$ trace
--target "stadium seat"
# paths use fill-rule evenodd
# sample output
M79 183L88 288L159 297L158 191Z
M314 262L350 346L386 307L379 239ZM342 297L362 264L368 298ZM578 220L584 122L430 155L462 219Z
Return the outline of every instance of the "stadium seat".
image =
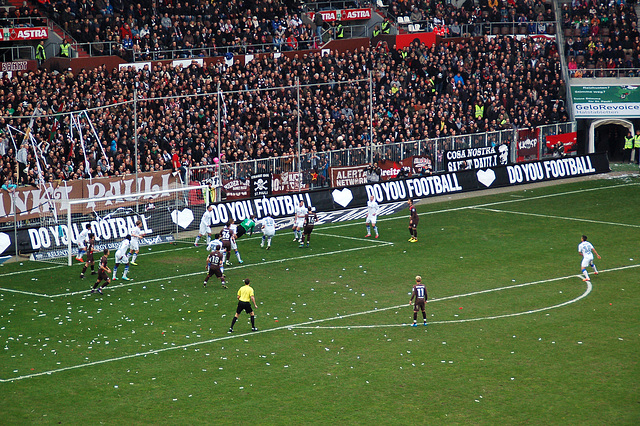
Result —
M571 37L573 36L573 32L572 28L566 28L564 31L564 37L567 38Z
M419 23L415 23L417 24L414 24L414 32L418 32L421 31L421 25Z
M547 34L550 35L555 35L556 33L556 26L553 24L547 26Z
M414 31L414 26L413 24L409 24L408 27L408 31L410 32L414 32L415 30Z
M526 26L520 26L519 29L519 34L523 35L527 35L528 34L528 30Z
M494 35L498 35L500 32L500 28L497 26L493 26L492 29L492 34Z

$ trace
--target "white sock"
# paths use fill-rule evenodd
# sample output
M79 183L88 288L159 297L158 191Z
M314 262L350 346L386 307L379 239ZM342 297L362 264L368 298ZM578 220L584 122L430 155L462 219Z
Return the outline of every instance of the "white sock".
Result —
M378 232L377 226L374 226L374 230L377 237L379 235Z
M125 267L125 269L123 275L123 279L126 278L127 278L127 274L129 269L129 265L127 264Z
M208 234L206 238L207 244L208 246L211 240L210 236Z
M138 254L136 253L134 253L132 257L132 258L131 262L134 263L135 263Z
M200 240L200 236L197 236L195 240L195 243L193 244L198 244L199 240Z
M270 248L271 242L271 237L269 237L267 241L267 246L269 246Z
M235 253L239 262L242 262L241 257L239 251L235 251Z
M366 227L367 231L367 235L370 235L370 227L368 224Z
M589 279L589 275L586 269L582 269L584 270L582 271L584 276L588 281Z

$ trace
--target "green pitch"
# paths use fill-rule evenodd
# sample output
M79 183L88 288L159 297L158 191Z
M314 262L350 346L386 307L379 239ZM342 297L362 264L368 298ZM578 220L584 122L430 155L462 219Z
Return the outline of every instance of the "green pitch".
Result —
M214 276L204 289L206 250L182 244L144 248L129 273L132 282L114 281L101 296L88 294L95 277L79 278L81 266L62 267L41 263L8 264L0 268L0 400L3 424L47 423L80 424L237 424L246 420L261 424L636 424L640 418L638 392L640 232L640 179L636 177L602 179L417 206L420 217L418 244L409 243L407 212L379 220L380 239L365 238L364 221L317 226L309 248L299 249L290 230L279 230L270 251L260 248L257 236L241 238L239 247L245 263L226 268L229 290L222 289ZM243 313L232 334L226 334L236 307L236 291L248 277L256 290L258 332L251 332L248 317ZM410 327L412 311L408 304L414 277L421 274L429 292L428 326ZM577 246L585 233L603 258L597 262L600 274L583 283Z

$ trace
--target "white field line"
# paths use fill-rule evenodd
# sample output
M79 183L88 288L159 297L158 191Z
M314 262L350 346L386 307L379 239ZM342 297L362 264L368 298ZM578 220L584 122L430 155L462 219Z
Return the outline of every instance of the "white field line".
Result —
M67 267L66 262L65 264L61 264L54 266L34 269L21 271L12 272L4 274L0 274L0 278L7 276L29 273L36 273L40 271L54 269L63 267ZM184 250L192 247L182 247L180 248L176 248L165 250L152 251L148 253L144 252L145 257L147 255L157 254L179 250ZM76 262L71 265L76 265L81 266L83 263ZM147 245L142 247L148 247ZM11 291L10 289L6 291Z
M467 293L465 294L455 295L434 299L430 299L427 303L434 303L434 302L454 299L499 291L540 284L564 280L576 277L582 279L582 275L569 275L566 276L524 283ZM315 321L315 323L328 321L365 314L408 307L410 304L403 304L364 312L351 314ZM608 269L600 271L600 273L611 272L640 267L640 264L626 266ZM500 318L507 316L511 316L522 315L526 313L510 314L495 317ZM493 319L494 317L485 317L487 318L473 319L468 321L473 321L483 319ZM333 328L355 328L353 326L330 327ZM293 328L303 328L302 324L290 327ZM565 302L556 306L563 306L569 302ZM401 326L405 324L395 324L391 326ZM584 295L575 300L579 300L587 295ZM306 328L323 328L321 327L303 327ZM429 322L434 325L437 322ZM551 309L551 307L541 309ZM528 313L538 312L532 311ZM465 322L460 320L457 322Z
M44 294L31 292L6 288L0 287L0 292L4 291L14 293L28 295L44 297L49 297L48 295Z
M640 183L628 183L626 184L616 185L570 191L556 193L537 196L492 202L451 208L418 213L419 216L426 216L435 214L446 213L479 208L484 207L489 207L497 205L522 202L559 196L609 189L615 189L630 186L635 186L640 185ZM360 221L353 222L323 227L323 229L330 229L354 226L359 226L364 223ZM407 220L409 216L393 216L395 217L378 218L377 222L391 221L400 219Z
M630 186L640 185L640 183L627 183L629 184L616 185L593 188L549 194L539 196L500 201L439 210L428 212L419 213L419 216L425 216L434 214L451 212L472 209L478 209L502 204L526 201L578 193L608 189L613 189ZM57 297L69 295L80 294L84 292L67 293L53 296L41 295L36 293L24 292L18 290L4 289L0 288L0 290L4 290L29 295L39 295L45 297ZM328 225L322 227L322 229L334 229L352 226L361 226L361 221L342 224ZM158 280L150 280L152 281L139 282L111 286L108 288L118 288L142 283L160 281ZM403 215L389 218L379 218L377 222L397 220L400 219L407 220ZM14 272L0 275L0 277L16 274L20 274L30 272L36 272L41 269L45 269L44 267L36 270ZM167 250L153 252L148 254L169 252L175 250L183 250L193 248L190 244L189 247L184 247ZM169 279L196 275L199 273L194 273L168 278ZM51 267L46 269L57 268L64 265ZM343 238L355 238L353 237L339 236ZM242 265L243 267L252 265ZM297 258L285 259L290 260ZM275 234L277 236L283 234ZM264 262L260 264L270 263Z
M377 239L373 237L369 238L369 239L353 237L341 235L330 234L319 232L318 233L314 233L314 235L319 235L340 238L348 239L358 241L377 243L385 245L394 245L394 243Z
M576 302L586 297L592 290L592 285L590 281L586 281L587 287L583 294L573 299L559 304L532 310L515 313L484 317L454 320L433 321L429 321L428 324L446 324L461 323L496 319L519 316L526 315L553 309L568 305ZM334 326L297 326L292 328L301 329L350 329L373 328L400 327L405 327L409 325L407 322L402 324L386 324L368 325ZM444 299L435 299L428 302L434 302L444 300Z
M169 351L188 348L236 338L241 338L283 330L310 328L323 328L321 327L304 327L310 325L357 316L366 315L379 312L407 307L408 303L384 308L369 310L355 313L308 321L291 325L286 325L254 332L239 334L233 334L191 343L158 349L91 362L72 366L5 379L0 379L0 384L72 370L128 359L153 355ZM514 285L450 296L430 300L429 303L486 293L521 287L579 277L578 275L567 276ZM513 316L545 310L567 305L585 297L591 292L592 286L587 282L587 291L577 298L560 304L534 311L511 314L500 316L472 319L466 321L475 321L486 319L502 318L506 316ZM639 264L599 271L602 273L610 272L639 267ZM367 326L369 327L389 327L406 326L406 324L395 324L391 325ZM429 324L447 323L447 321L431 322ZM352 326L334 327L335 328L356 328ZM464 322L462 319L456 322Z
M585 222L597 224L619 226L636 228L640 228L640 225L629 224L613 222L601 221L589 219L585 219L559 216L542 214L531 213L514 211L503 210L480 207L476 207L473 209L478 210L487 211L499 213L505 213L537 217L557 219L572 221Z
M325 256L375 248L383 246L393 245L393 243L387 242L382 242L385 244L379 245L374 245L363 247L358 247L322 253L310 254L301 256L265 261L249 264L245 264L234 266L233 270L278 263L283 263L289 261ZM155 282L172 280L177 279L200 275L204 278L207 275L205 270L197 272L178 275L169 277L165 277L140 281L128 282L116 285L110 285L103 290L109 290L117 288L146 284ZM76 295L81 294L87 294L90 290L79 291L52 295L39 295L42 296L52 298Z

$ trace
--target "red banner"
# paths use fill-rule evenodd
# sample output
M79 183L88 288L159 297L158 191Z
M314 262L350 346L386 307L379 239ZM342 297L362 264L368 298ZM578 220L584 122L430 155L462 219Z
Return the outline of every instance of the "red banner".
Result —
M138 173L138 185L135 181L135 175L131 174L120 177L111 177L65 181L57 181L42 188L36 188L32 186L21 187L16 190L14 201L12 195L6 191L0 191L0 222L13 221L14 207L19 221L38 217L43 214L49 214L52 208L48 200L87 199L87 203L79 206L76 211L84 213L107 208L115 208L135 204L137 199L130 195L136 192L137 185L140 192L150 192L166 190L175 187L176 179L171 170L155 172ZM103 197L122 196L121 198L100 202L89 200ZM144 202L150 202L167 194L158 193L156 196L145 198Z
M309 189L309 185L302 182L303 173L299 172L285 172L278 174L273 174L272 183L272 194L276 195L280 194L284 194L292 192L305 191Z
M372 8L363 8L361 9L351 9L337 10L323 11L317 12L322 15L324 22L347 21L362 20L367 20L371 19L372 13ZM309 18L313 21L316 12L309 12Z
M226 195L226 199L235 199L250 198L250 180L245 180L235 179L233 180L223 180L223 190Z
M537 137L539 130L537 129L522 129L518 130L517 151L517 162L520 162L534 160L539 160L539 142Z
M47 40L49 35L47 27L19 27L17 28L2 28L0 35L0 41L15 41L38 40Z
M381 162L377 165L382 169L382 175L381 173L382 180L395 179L404 167L405 169L406 176L413 176L411 175L422 173L423 169L432 170L432 163L430 158L426 156L412 156L398 162L387 160Z
M577 148L577 132L571 132L557 135L546 135L546 145L549 150L553 150L558 143L562 144L565 154L571 152L575 152Z
M357 166L335 167L329 167L329 174L332 187L344 187L367 183L367 170L368 165L359 165Z

